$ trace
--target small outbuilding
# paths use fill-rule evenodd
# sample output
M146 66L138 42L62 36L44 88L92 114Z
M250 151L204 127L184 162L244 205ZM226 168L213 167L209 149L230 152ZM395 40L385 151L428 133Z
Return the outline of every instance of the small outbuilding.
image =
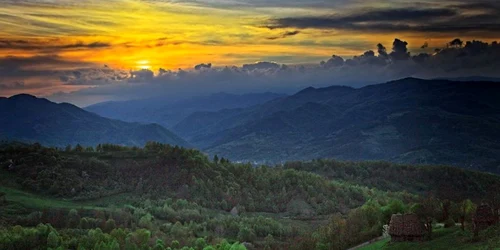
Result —
M425 232L425 228L422 222L421 222L416 214L393 214L389 226L389 235L391 236L391 240L395 242L409 241L413 242L414 241L423 241Z

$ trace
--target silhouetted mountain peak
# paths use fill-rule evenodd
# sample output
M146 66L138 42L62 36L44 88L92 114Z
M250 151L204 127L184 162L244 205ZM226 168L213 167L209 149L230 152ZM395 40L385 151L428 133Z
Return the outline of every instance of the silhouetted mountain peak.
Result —
M316 88L315 88L311 86L309 87L308 87L296 93L296 95L298 95L306 93L310 93L316 91Z
M42 98L36 98L38 97L28 94L27 94L21 93L23 94L18 94L10 97L7 99L12 100L32 100L30 101L40 99Z
M19 94L15 95L14 95L9 98L10 99L28 98L33 99L37 99L37 97L36 96L24 93Z
M129 123L105 118L84 110L74 105L67 103L58 104L43 98L38 98L34 96L25 94L20 94L6 99L2 99L2 105L0 105L0 130L5 138L9 140L16 140L26 142L39 142L53 146L62 146L70 144L93 145L101 143L111 143L123 145L131 145L142 146L148 141L157 141L175 145L188 146L189 144L168 130L157 124L144 125L139 123Z
M407 84L421 83L430 82L430 80L421 79L412 77L408 77L401 79L387 82L387 83L384 84L402 85ZM381 84L371 85L364 87L365 88L379 85L383 85L384 83Z
M48 100L44 98L39 98L35 96L28 94L18 94L7 98L7 102L16 103L16 105L41 105L54 104Z

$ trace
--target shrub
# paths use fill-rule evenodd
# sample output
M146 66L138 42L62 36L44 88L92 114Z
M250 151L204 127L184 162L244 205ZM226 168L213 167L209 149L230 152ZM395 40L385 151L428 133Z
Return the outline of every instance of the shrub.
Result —
M199 250L203 250L207 245L207 244L204 238L197 238L195 241L194 246L195 244L195 248Z
M107 233L109 233L116 228L116 222L112 219L108 219L105 224L104 231Z
M141 217L141 219L139 221L139 226L144 228L151 229L152 227L152 221L153 219L150 213L147 214Z
M255 237L255 232L251 229L247 227L244 227L239 231L238 236L238 240L242 242L252 242L254 241L256 236Z
M56 232L50 232L48 236L47 237L47 246L51 248L57 248L59 245L60 240L59 237Z
M180 244L179 241L175 240L173 241L172 241L171 245L172 249L178 249L180 248Z

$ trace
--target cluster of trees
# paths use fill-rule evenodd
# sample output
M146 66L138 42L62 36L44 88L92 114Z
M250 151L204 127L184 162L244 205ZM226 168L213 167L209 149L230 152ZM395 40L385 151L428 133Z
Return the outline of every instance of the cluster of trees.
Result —
M231 244L224 240L214 245L208 244L204 238L198 238L187 245L182 245L179 241L175 240L167 243L155 236L148 229L138 229L134 231L122 228L114 229L109 232L104 232L99 228L86 230L82 229L73 230L69 229L57 230L53 228L50 224L40 224L35 227L28 227L16 226L4 229L0 229L0 249L10 250L19 249L52 249L56 250L75 249L121 250L119 249L134 250L191 250L246 250L245 246L237 242Z
M435 222L443 222L447 226L455 226L455 221L461 221L463 230L466 222L470 227L475 205L469 199L457 203L447 200L439 200L431 195L416 201L395 199L371 199L362 206L351 210L345 215L337 213L330 217L328 224L309 234L301 228L283 224L269 217L257 216L236 216L228 214L215 213L194 203L183 199L151 200L137 200L135 206L130 205L124 208L111 211L103 210L71 210L65 214L63 210L46 210L42 212L35 212L12 223L31 227L21 230L21 226L3 230L4 238L0 238L0 249L13 249L12 246L30 246L25 249L34 249L31 244L53 248L61 247L65 249L75 247L82 249L125 249L160 249L181 249L180 246L189 246L195 249L204 249L210 244L217 245L223 238L243 242L256 242L259 238L260 246L268 248L319 249L345 249L381 235L383 225L388 224L393 214L415 212L430 230ZM52 236L35 233L39 230L54 232ZM46 226L51 224L64 229L59 233L50 226ZM46 242L58 242L60 245L44 243L45 237L53 239ZM33 227L39 222L52 223L45 225ZM92 240L87 237L96 237L102 240ZM428 237L432 237L432 231L428 231ZM167 245L162 242L172 242ZM140 240L145 237L149 240ZM34 239L36 243L31 243Z
M311 234L302 238L294 245L294 249L346 249L372 239L381 235L383 226L387 224L393 214L404 213L409 206L399 199L386 199L384 200L371 200L360 207L349 211L347 215L336 214L331 217L327 225L321 227Z
M98 145L105 151L86 154L62 152L58 150L31 145L15 146L0 148L0 162L13 161L16 167L11 171L16 174L18 183L33 192L74 199L85 199L98 198L125 192L142 196L148 195L153 199L176 197L188 199L204 207L219 209L228 211L235 207L244 212L291 212L292 206L295 214L318 215L325 215L337 212L345 212L350 209L363 205L369 197L374 195L385 196L385 193L355 185L346 185L328 180L317 174L288 168L254 167L248 164L235 164L225 160L210 161L206 155L198 151L154 143L148 143L145 147L140 149L109 145ZM124 152L141 152L142 157L123 157ZM293 206L297 200L302 201L302 207Z
M159 228L162 232L175 238L190 238L202 235L209 235L212 237L219 237L232 239L236 239L242 242L253 242L258 238L263 238L270 235L282 240L295 237L302 233L301 228L285 225L278 221L269 217L247 215L239 216L225 212L220 212L216 213L197 204L183 199L168 199L164 200L147 200L138 202L133 206L128 207L132 215L139 222L138 226L150 229Z
M418 202L406 203L398 199L384 200L370 200L359 208L354 209L344 216L336 214L331 217L329 223L307 236L303 238L295 245L295 249L346 249L354 246L382 235L384 225L388 225L393 214L415 213L425 225L427 239L432 239L432 230L436 222L444 223L444 227L455 227L455 221L460 221L462 230L473 231L472 219L476 209L476 205L469 199L458 202L453 202L449 200L440 200L431 195L421 198Z
M8 224L29 227L35 227L41 223L47 224L71 232L84 232L94 229L98 229L103 232L109 234L116 230L128 230L132 232L139 230L148 230L155 237L165 242L177 241L183 246L192 246L201 238L209 244L215 244L222 239L229 239L242 242L254 242L258 239L273 238L273 244L293 238L304 233L301 228L283 224L277 220L267 217L250 215L246 216L238 216L225 212L217 212L201 207L195 203L182 199L151 200L147 199L134 199L133 205L127 205L122 208L88 209L72 210L51 208L10 219Z
M500 190L500 177L497 175L487 174L476 171L472 171L446 166L415 166L376 161L355 162L320 159L307 162L302 162L298 161L285 163L282 168L316 173L327 178L378 189L379 190L397 192L403 191L426 196L430 191L437 199L448 199L456 201L460 201L466 198L470 198L474 203L479 203L484 199L490 199L487 201L495 204L500 202L500 194L495 190Z
M121 208L111 208L105 203L101 209L48 209L7 221L11 225L19 224L23 227L1 229L6 236L1 239L0 249L7 249L23 239L35 240L36 245L29 245L27 249L45 248L116 249L179 249L184 246L200 249L218 249L241 248L239 244L221 243L221 239L228 239L232 242L251 242L267 248L330 249L344 249L380 235L383 225L388 224L392 213L416 212L428 226L437 221L450 225L461 222L464 229L471 217L478 199L488 199L495 208L500 208L500 195L493 192L500 189L500 180L497 176L444 167L395 165L381 162L340 162L329 160L316 160L309 162L292 162L273 167L236 164L217 156L211 160L201 152L152 142L142 148L105 144L86 149L77 146L69 149L46 148L39 145L10 144L0 145L0 175L8 172L9 178L2 179L2 185L20 186L32 192L75 201L100 198L121 194ZM260 215L268 213L295 219L327 219L329 223L314 230ZM58 230L46 225L36 226L40 223L49 223ZM51 232L34 233L40 228ZM428 195L431 190L435 195Z

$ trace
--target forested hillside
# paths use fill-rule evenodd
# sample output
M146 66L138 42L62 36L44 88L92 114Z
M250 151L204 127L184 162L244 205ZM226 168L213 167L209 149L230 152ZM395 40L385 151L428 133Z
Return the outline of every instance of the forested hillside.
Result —
M68 103L56 104L45 99L23 94L7 98L0 97L0 139L28 142L39 142L46 145L64 147L68 145L76 146L78 144L86 146L94 146L100 143L112 143L133 146L142 146L148 141L153 140L174 145L188 146L188 143L170 131L156 124L148 124L130 123L108 119L86 111Z
M0 145L0 190L2 197L0 223L5 237L0 239L1 249L13 249L14 245L25 244L27 250L47 246L69 248L131 249L149 247L156 249L191 247L195 249L213 249L230 249L223 246L238 246L251 249L314 249L322 245L344 249L380 235L392 214L417 209L420 202L431 199L439 211L444 211L457 221L461 215L452 208L468 201L495 200L499 197L490 195L500 184L500 176L438 166L418 167L377 162L362 162L358 163L330 161L294 162L272 167L265 166L255 167L248 164L235 164L221 157L210 159L199 151L150 142L143 148L103 144L84 150L69 147L63 151L35 144L31 145L10 143ZM328 235L334 227L342 229L342 243ZM448 220L438 212L435 218L439 221ZM41 225L32 230L28 227L50 222L51 226ZM25 240L31 235L41 240ZM240 241L246 245L233 245ZM15 224L23 227L12 228Z
M444 164L485 171L498 172L500 164L500 106L500 84L492 82L432 80L408 78L383 84L367 86L359 89L336 86L318 89L308 88L288 97L274 100L259 106L237 110L227 110L194 114L178 124L173 130L195 145L212 154L222 154L235 161L280 162L291 160L308 160L320 158L330 158L342 160L384 160L394 162L414 164Z

